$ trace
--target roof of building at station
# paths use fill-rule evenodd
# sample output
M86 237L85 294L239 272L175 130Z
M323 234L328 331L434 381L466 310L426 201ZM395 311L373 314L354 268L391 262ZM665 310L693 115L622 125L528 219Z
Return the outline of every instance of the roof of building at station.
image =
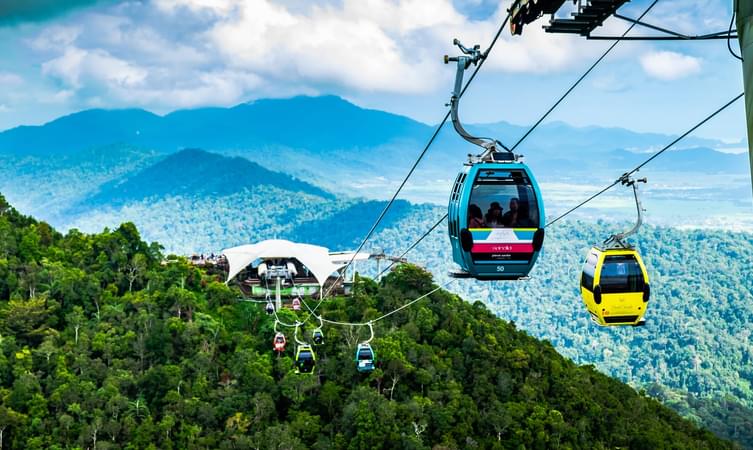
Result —
M257 260L284 259L296 259L305 266L321 285L335 272L346 265L354 256L354 252L338 252L330 253L327 248L315 245L295 243L287 240L267 240L254 244L243 245L223 250L222 254L226 256L229 266L229 271L227 281L231 280L247 266ZM361 251L353 260L368 259L370 255Z

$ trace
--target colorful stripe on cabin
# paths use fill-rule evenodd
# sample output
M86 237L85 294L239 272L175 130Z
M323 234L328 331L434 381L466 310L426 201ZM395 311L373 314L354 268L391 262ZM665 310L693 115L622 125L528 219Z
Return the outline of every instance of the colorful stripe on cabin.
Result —
M487 264L497 264L501 262L525 264L529 263L534 253L533 244L533 239L536 229L532 228L473 228L469 230L473 237L473 245L471 253L474 263Z

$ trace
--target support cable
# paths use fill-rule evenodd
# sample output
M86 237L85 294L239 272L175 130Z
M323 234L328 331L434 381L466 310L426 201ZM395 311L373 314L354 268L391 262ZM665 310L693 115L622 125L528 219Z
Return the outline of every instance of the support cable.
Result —
M637 20L630 25L618 39L614 42L608 48L572 85L538 120L512 147L510 151L514 151L549 115L553 110L557 108L562 101L582 82L599 63L614 49L637 24L636 22L641 20L658 2L660 0L654 0L643 13L639 16Z
M731 45L732 31L737 11L738 0L733 1L733 9L729 27L726 38L727 40L727 47L731 55L737 59L743 62L743 58L741 55L737 55L733 50Z
M449 119L452 111L448 110L444 117L419 155L396 191L378 217L366 235L349 261L344 267L333 284L323 297L327 297L334 288L343 275L352 264L358 254L363 248L366 243L371 237L400 193L420 162L436 139L440 131ZM510 17L509 11L503 22L497 31L489 46L473 72L465 84L458 98L462 97L484 64L488 55L496 44ZM321 299L313 309L312 314L316 311L323 301Z
M665 152L700 127L730 106L744 96L744 92L738 95L716 110L657 152L637 166L621 176L615 181L601 190L546 224L544 228L547 228L573 212L604 193L619 183L625 178L637 172L646 165Z
M654 0L639 17L638 19L631 19L631 24L623 33L564 93L559 98L526 132L510 149L511 152L515 150L566 98L590 73L626 36L653 7L657 4L659 0ZM441 222L447 218L447 214L440 219L425 233L408 248L401 256L403 257L414 248L434 230ZM394 266L394 262L380 273L377 278ZM480 66L473 73L469 79L468 84L474 78Z
M335 325L348 326L354 327L355 326L368 326L386 318L426 298L441 289L445 288L455 280L451 280L446 283L437 287L415 299L393 310L367 322L346 322L330 320L320 316L318 316L323 322Z
M591 35L585 36L589 40L630 40L653 41L684 40L689 41L704 40L727 39L731 36L731 28L727 31L721 31L712 33L708 33L700 35L686 35L678 32L654 25L616 13L613 16L613 17L663 33L669 36L645 36L623 37Z
M399 261L403 259L405 255L414 249L419 243L436 229L442 222L448 218L448 213L446 213L417 240L409 247L395 260L391 261L391 264L379 273L376 278L379 279L382 275L388 271Z
M631 175L641 169L647 164L683 139L734 103L742 97L745 93L741 93L698 123L676 139L632 170L624 174L612 183L601 190L546 224L544 228L547 228L573 212L606 192L621 182L624 176ZM447 218L446 214L441 218L425 233L408 248L401 256L401 258L414 248L425 238L443 221ZM378 275L380 276L388 269L394 265L394 263Z

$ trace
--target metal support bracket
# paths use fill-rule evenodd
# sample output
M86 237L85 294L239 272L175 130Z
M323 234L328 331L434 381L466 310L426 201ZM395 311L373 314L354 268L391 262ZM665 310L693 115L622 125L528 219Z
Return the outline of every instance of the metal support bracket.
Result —
M626 40L657 41L680 40L702 40L731 39L737 39L737 33L733 34L727 31L722 31L713 33L709 33L701 35L686 35L672 30L647 23L643 21L631 18L614 12L613 17L628 22L662 33L664 35L656 36L599 36L587 35L587 39L592 40Z
M486 58L486 53L480 51L480 45L475 45L471 48L465 47L458 39L454 39L452 44L457 46L464 55L453 57L446 55L444 57L445 64L452 62L456 62L456 74L454 87L450 101L452 123L456 131L461 137L467 141L485 149L479 157L480 160L490 160L493 153L497 152L497 146L509 151L502 143L495 139L486 137L478 137L471 134L464 128L459 118L459 101L463 91L463 82L464 72L472 65L477 65Z
M369 339L363 342L364 344L368 344L372 341L374 337L373 322L369 321L367 324L369 328L370 332L370 336Z
M637 179L633 179L626 173L621 176L619 180L623 186L628 186L632 188L636 204L637 216L636 224L630 229L624 232L612 235L604 241L604 245L609 248L633 248L625 240L630 236L636 233L644 221L642 217L644 211L638 194L637 183L647 183L647 178Z
M307 345L309 344L305 342L300 340L298 337L298 332L300 325L304 324L300 322L296 322L295 327L294 335L294 339L298 345Z

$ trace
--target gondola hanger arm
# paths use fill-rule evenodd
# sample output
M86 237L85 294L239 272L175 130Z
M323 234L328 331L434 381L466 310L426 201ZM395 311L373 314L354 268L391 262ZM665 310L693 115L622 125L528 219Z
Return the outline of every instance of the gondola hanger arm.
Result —
M307 343L302 341L298 338L298 331L300 327L302 324L301 322L296 322L296 324L294 334L294 339L298 345L307 345Z
M491 155L497 151L497 146L509 151L502 143L495 139L484 137L477 137L468 132L463 126L459 118L459 102L463 88L463 82L464 72L472 65L477 65L486 58L486 53L480 51L480 45L475 45L470 48L464 46L458 39L454 39L452 44L457 46L464 55L453 57L445 54L444 59L445 64L452 62L457 62L455 82L449 105L451 108L451 120L456 131L461 137L467 141L485 149L479 157L482 160L488 159Z
M367 324L369 328L370 332L370 336L369 339L364 343L368 344L373 340L374 336L373 322L372 321L368 321Z
M629 248L630 246L624 241L630 236L636 233L643 223L643 214L644 210L638 195L637 183L647 183L647 178L635 179L631 178L627 172L620 177L619 181L622 185L631 187L632 188L636 205L637 217L636 224L630 229L624 232L616 234L607 239L604 243L608 246L613 245L618 245L624 248Z

